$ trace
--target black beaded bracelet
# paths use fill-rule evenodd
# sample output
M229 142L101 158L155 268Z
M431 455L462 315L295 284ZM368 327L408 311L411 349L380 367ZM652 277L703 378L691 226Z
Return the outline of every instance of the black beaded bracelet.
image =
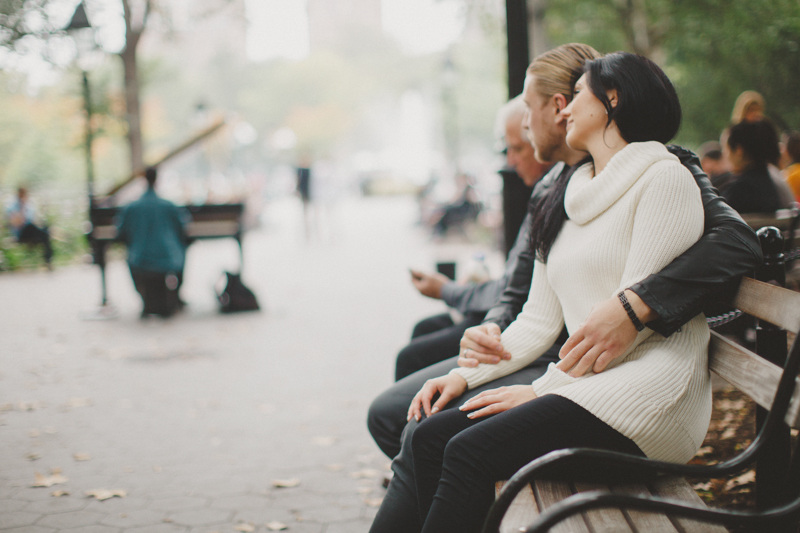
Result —
M641 332L645 327L643 323L639 319L633 310L624 293L624 291L622 291L617 295L624 308L638 333Z

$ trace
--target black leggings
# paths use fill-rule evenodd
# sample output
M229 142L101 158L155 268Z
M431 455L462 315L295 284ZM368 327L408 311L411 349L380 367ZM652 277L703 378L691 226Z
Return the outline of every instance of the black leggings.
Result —
M450 409L430 417L419 424L412 438L413 463L420 517L424 524L422 533L461 533L480 532L487 513L494 499L494 482L507 479L529 462L554 450L575 447L599 448L643 456L637 445L583 408L566 398L551 394L540 397L494 416L470 420L466 412Z

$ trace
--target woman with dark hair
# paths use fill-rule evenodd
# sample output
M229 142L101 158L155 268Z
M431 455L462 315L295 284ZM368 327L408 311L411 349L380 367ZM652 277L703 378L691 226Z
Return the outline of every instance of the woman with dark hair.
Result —
M708 326L700 314L668 339L644 327L627 301L626 288L658 271L696 242L703 233L703 210L699 190L692 176L664 146L677 132L682 114L672 83L654 63L644 57L620 52L590 62L576 84L574 98L566 109L568 146L590 153L590 158L533 207L534 228L530 243L537 256L529 298L518 318L502 334L501 343L512 357L498 364L454 369L450 374L428 381L412 402L410 416L418 417L437 393L447 401L470 389L526 366L551 346L565 322L572 333L598 303L615 294L640 333L632 347L615 359L601 357L604 350L595 347L581 355L569 355L531 384L508 387L483 392L459 408L436 412L420 423L412 438L413 465L423 533L478 532L494 497L493 482L510 476L528 462L551 451L571 447L601 448L686 463L701 445L711 417L711 392L707 367Z
M780 151L777 133L773 125L765 120L751 122L741 122L729 128L727 138L723 145L723 149L730 164L734 175L732 181L721 192L731 207L742 213L774 212L781 207L779 195L770 175L768 164L776 165L780 157Z

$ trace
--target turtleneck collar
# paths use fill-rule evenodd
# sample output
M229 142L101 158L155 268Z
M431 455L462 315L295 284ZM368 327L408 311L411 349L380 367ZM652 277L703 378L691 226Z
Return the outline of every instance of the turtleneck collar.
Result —
M592 162L578 167L570 179L565 194L565 210L570 220L580 225L586 224L602 213L622 197L648 168L659 161L668 160L679 162L678 158L670 153L663 144L654 141L638 143L630 143L612 157L605 168L597 176L593 176L594 171Z

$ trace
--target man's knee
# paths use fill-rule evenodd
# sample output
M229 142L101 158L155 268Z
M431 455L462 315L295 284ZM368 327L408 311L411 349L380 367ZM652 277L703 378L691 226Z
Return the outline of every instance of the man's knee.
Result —
M398 381L412 374L418 370L424 368L424 364L420 363L419 356L420 347L416 343L412 343L401 349L396 358L395 381Z
M386 391L374 399L369 408L367 416L367 427L374 440L381 450L390 458L394 458L400 451L400 435L402 431L402 423L405 419L395 396Z

